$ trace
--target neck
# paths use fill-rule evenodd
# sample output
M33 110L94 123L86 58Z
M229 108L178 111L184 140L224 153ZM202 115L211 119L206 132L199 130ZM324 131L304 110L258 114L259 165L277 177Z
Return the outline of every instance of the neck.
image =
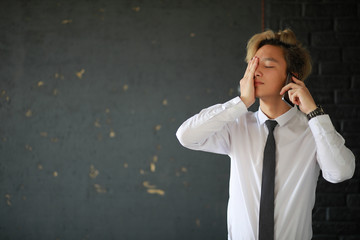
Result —
M279 99L260 99L260 108L265 115L270 119L274 119L280 116L289 110L290 108L283 100Z

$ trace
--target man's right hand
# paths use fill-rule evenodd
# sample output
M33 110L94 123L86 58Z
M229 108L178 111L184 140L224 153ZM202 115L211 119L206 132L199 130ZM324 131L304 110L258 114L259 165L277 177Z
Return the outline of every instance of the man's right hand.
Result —
M258 65L259 61L258 57L255 56L254 58L249 61L251 62L249 62L243 78L240 81L240 92L241 96L240 97L243 102L246 106L248 108L253 104L255 103L255 90L254 83L255 71Z

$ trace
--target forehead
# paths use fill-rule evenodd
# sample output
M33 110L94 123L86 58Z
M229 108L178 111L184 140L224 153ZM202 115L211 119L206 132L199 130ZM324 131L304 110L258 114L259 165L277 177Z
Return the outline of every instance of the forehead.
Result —
M272 61L277 62L280 64L285 64L284 53L282 48L278 46L269 45L265 45L258 49L257 51L255 55L255 56L259 57L260 61Z

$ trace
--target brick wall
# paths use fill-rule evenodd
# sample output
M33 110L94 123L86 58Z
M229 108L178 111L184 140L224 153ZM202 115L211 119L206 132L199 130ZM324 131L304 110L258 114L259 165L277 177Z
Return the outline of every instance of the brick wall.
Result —
M319 240L339 240L360 239L360 192L359 188L360 174L359 166L360 140L360 46L360 2L356 0L337 1L327 0L317 0L313 1L307 0L288 1L284 0L267 0L265 4L265 28L277 30L289 27L294 30L298 37L309 50L313 59L313 72L306 83L315 99L329 114L336 128L346 140L346 144L355 154L357 161L356 173L352 179L339 184L332 184L327 182L321 177L319 178L316 201L313 213L313 223L314 239Z

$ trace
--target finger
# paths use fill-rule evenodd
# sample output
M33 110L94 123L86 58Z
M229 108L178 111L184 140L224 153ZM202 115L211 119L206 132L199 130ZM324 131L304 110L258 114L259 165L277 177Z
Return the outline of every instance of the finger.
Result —
M300 80L293 76L292 79L295 83L301 86L305 86L304 82Z

